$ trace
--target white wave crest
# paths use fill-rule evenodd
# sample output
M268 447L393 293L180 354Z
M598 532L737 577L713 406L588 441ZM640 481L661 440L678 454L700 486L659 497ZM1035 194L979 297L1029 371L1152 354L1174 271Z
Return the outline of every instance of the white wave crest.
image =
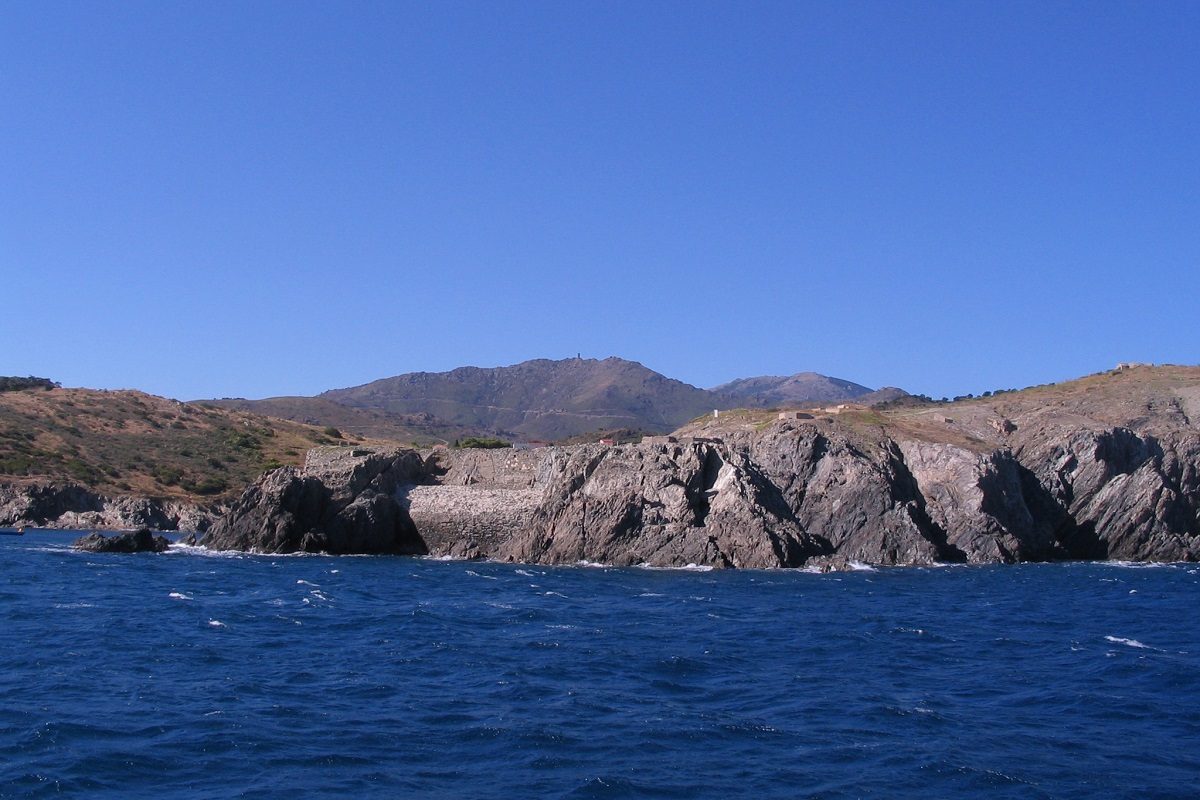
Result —
M486 575L481 574L471 570L467 570L465 574L485 579L494 580L498 580L498 578L494 576Z
M1128 638L1109 636L1105 635L1105 639L1110 642L1117 644L1123 644L1130 647L1144 649L1155 649L1137 640Z
M176 555L187 555L210 558L223 558L244 559L254 555L243 551L227 550L213 550L205 547L178 543L172 543L165 554Z

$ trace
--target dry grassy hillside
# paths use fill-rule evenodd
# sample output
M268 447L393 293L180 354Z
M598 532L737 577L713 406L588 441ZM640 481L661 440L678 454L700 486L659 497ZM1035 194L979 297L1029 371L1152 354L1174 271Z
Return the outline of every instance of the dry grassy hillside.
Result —
M693 420L678 431L684 435L717 437L759 430L778 424L806 424L841 427L872 439L883 436L955 445L980 452L1010 446L1012 440L1032 431L1060 427L1087 429L1118 426L1152 433L1166 428L1200 428L1200 366L1138 366L1091 375L1075 380L949 402L923 402L908 398L893 406L871 408L850 403L833 414L824 408L723 411L716 420L708 414ZM779 416L790 410L805 415L799 420L780 421Z
M343 438L339 432L237 411L187 404L134 391L101 391L57 388L33 389L0 392L0 481L70 480L106 493L122 493L210 502L235 495L267 468L300 463L311 446L362 440Z
M259 400L231 398L203 401L198 404L247 412L320 427L333 426L342 432L370 438L411 443L414 447L424 447L436 444L449 444L452 440L475 436L485 436L493 432L488 429L444 423L428 413L397 414L375 409L346 406L321 397L273 397Z

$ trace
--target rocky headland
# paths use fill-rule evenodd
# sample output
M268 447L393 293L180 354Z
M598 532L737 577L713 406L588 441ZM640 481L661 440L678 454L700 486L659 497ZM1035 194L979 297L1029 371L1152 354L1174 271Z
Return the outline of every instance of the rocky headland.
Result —
M214 549L282 553L307 552L393 554L422 554L428 552L408 515L397 501L398 488L425 476L424 462L414 450L377 451L366 449L326 447L310 451L302 468L285 467L269 472L245 491L230 511L209 529L199 543Z
M695 421L672 436L648 437L638 444L491 450L392 450L321 448L310 452L305 466L265 474L200 541L210 548L262 551L398 552L543 563L597 562L617 565L836 568L854 562L887 565L1101 559L1140 561L1194 561L1200 558L1200 375L1196 368L1134 368L1054 386L948 404L919 404L884 410L850 405L789 411L740 411Z

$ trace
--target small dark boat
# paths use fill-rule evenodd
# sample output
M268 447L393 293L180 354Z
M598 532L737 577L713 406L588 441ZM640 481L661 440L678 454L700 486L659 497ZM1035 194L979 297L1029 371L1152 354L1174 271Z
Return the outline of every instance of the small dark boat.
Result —
M15 529L0 529L0 535L24 535L26 527L22 526Z

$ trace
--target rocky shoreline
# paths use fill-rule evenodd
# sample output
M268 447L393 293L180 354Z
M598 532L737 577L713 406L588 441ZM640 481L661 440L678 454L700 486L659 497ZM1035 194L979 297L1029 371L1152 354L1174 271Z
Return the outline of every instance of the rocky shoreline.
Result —
M207 548L272 553L311 552L412 554L550 564L595 563L665 567L842 568L856 562L873 565L977 564L1067 560L1200 561L1200 384L1190 368L1124 370L1000 397L883 409L849 406L781 412L746 410L697 419L672 436L649 436L637 444L599 444L500 450L321 447L309 451L303 466L279 468L263 475L226 509L128 496L108 497L76 484L0 485L0 526L191 531Z
M868 434L839 425L781 422L759 430L729 431L725 437L651 437L639 445L551 447L532 450L381 451L318 447L301 469L285 468L264 475L199 541L208 548L269 552L390 552L548 564L596 563L670 567L841 568L853 562L877 565L975 564L1065 560L1194 561L1200 558L1200 441L1193 431L1156 436L1123 428L1042 431L1021 437L1001 426L995 430L1009 441L996 449L891 437L880 428Z
M115 531L134 530L145 527L160 531L175 531L199 533L207 530L225 511L219 507L208 508L179 501L160 500L128 495L108 496L76 484L32 482L19 484L0 484L0 527L20 527L71 530L104 530Z

